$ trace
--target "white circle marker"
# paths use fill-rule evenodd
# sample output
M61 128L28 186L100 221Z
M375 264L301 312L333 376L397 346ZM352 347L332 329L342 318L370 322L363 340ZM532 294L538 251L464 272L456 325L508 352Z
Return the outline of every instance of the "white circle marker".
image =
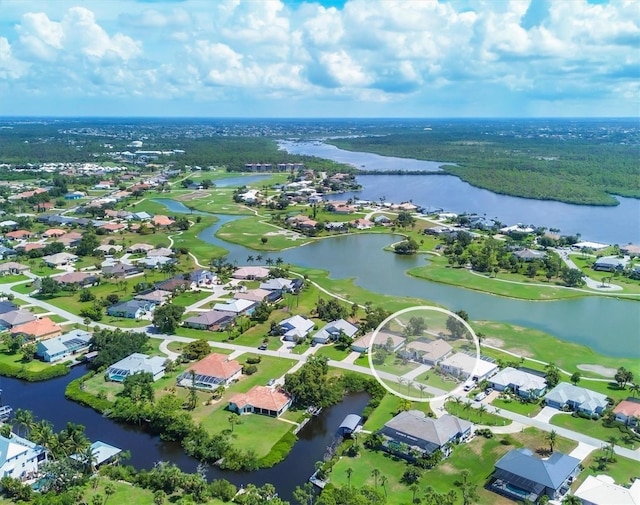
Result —
M381 378L373 363L372 356L372 352L378 333L391 321L408 312L421 311L432 311L445 314L458 320L465 328L469 333L473 340L475 345L475 358L474 367L469 377L473 377L477 375L478 369L478 363L480 359L480 344L477 336L469 324L459 316L453 312L439 307L431 306L416 306L403 309L391 315L379 324L372 334L367 351L369 367L373 375L380 384L386 390L392 394L409 401L418 402L427 402L444 400L453 395L461 393L464 387L464 381L460 383L457 387L443 395L425 398L407 395L393 389Z

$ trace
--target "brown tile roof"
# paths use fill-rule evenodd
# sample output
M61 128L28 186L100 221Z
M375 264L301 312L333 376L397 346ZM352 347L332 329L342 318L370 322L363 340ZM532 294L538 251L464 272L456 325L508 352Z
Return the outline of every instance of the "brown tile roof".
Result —
M93 278L97 279L98 276L94 273L78 272L70 272L54 277L54 280L59 283L68 284L72 284L84 282L86 279Z
M108 223L104 225L103 224L102 228L108 231L118 231L124 229L126 226L124 224L114 223Z
M192 370L197 374L205 375L227 380L243 368L242 367L237 360L229 360L227 355L216 353L212 353L194 364L187 370Z
M25 323L11 329L11 335L22 334L31 336L37 339L40 338L48 338L62 334L62 328L48 317L44 317L27 323Z
M27 243L20 247L21 248L26 252L28 252L32 250L43 249L47 246L46 245L41 243Z
M50 237L55 237L64 235L66 233L65 231L61 229L52 228L48 230L46 230L43 234L43 236Z
M174 221L168 217L163 215L155 215L152 219L152 223L157 226L167 226L172 225Z
M636 402L627 400L623 400L613 410L613 414L622 414L628 417L640 417L640 402Z
M255 386L246 393L239 393L232 396L229 401L237 405L240 410L247 405L262 409L274 411L278 411L286 405L290 400L290 396L281 390L263 386Z
M5 237L12 239L20 239L28 237L30 237L32 233L26 230L20 229L21 230L16 230L5 234Z

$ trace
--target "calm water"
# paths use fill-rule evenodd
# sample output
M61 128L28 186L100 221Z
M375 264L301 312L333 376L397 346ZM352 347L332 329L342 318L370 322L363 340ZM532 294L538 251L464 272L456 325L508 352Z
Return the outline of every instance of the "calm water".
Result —
M31 410L36 419L46 419L52 422L56 431L63 429L69 421L85 425L87 437L93 440L101 440L131 452L131 458L128 463L139 469L149 469L158 461L170 461L189 473L197 470L197 461L185 454L179 444L162 442L158 436L152 436L133 426L118 424L88 408L65 399L64 390L70 381L88 372L83 366L73 368L69 375L43 382L33 383L2 377L2 403L13 407ZM285 460L272 468L249 473L227 472L211 467L207 473L210 478L225 478L239 487L252 483L261 485L267 482L273 484L284 499L292 501L292 493L296 486L304 484L314 470L315 461L321 460L327 447L331 442L342 420L350 413L361 413L370 398L363 393L349 395L339 404L324 411L305 426L298 435L299 439Z
M444 209L450 211L476 213L509 224L521 223L560 229L565 235L581 233L582 239L614 244L640 243L640 199L616 197L621 204L614 207L572 205L559 202L528 199L501 195L472 186L454 176L364 175L356 178L363 188L360 192L331 196L335 199L345 199L352 197L377 201L384 196L388 202L411 201L428 209ZM442 163L381 156L375 154L342 150L322 143L280 142L281 147L292 153L317 156L371 170L385 170L396 169L433 171Z
M329 271L332 278L352 278L356 284L372 291L397 296L410 296L432 301L454 310L466 310L472 319L501 321L542 330L563 340L584 344L605 355L614 356L640 357L640 303L611 297L583 297L578 299L537 302L516 300L410 277L406 273L407 269L426 264L424 256L401 256L382 250L394 240L388 236L373 234L359 234L335 237L314 242L302 247L268 254L274 258L281 257L288 263L305 267L313 267ZM222 240L215 236L216 231L226 223L242 217L220 214L218 223L200 232L200 239L227 249L229 260L244 264L248 255L255 255L255 251ZM165 203L171 212L189 212L180 202L169 200Z
M233 177L218 179L214 181L215 185L220 188L239 186L248 185L254 184L270 178L270 175L248 175L244 176Z

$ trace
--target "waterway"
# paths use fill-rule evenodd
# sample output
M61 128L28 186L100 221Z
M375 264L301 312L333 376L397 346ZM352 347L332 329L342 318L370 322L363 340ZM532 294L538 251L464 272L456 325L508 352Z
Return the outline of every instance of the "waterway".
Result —
M410 296L432 301L453 310L466 310L473 320L501 321L541 330L563 340L586 345L598 352L609 356L640 357L638 338L640 327L640 303L611 297L587 296L574 299L535 302L511 299L412 277L405 272L411 268L426 264L425 256L401 256L382 250L394 240L389 235L369 234L359 234L334 237L313 242L305 246L272 253L273 258L280 257L289 264L328 270L332 279L350 278L358 285L371 291L396 296ZM249 255L255 255L255 251L220 239L215 234L221 226L242 216L218 215L219 221L199 234L199 239L229 250L228 259L243 265ZM167 206L170 212L189 212L188 208L178 201L163 199L161 203Z
M272 175L246 175L244 176L237 176L225 178L217 179L214 182L216 187L220 188L233 187L254 184L270 178Z
M497 194L471 185L454 176L444 175L433 176L399 175L358 175L357 180L362 187L362 191L329 196L329 198L344 200L350 198L378 201L383 197L389 202L400 202L412 200L414 204L430 209L444 209L449 211L475 213L509 224L521 223L560 229L563 234L581 234L582 239L612 244L640 243L640 199L617 197L620 205L612 207L565 204L561 202L529 199ZM437 171L443 163L439 162L381 156L373 153L347 151L319 142L283 142L278 145L289 153L316 156L352 165L358 169L377 170L382 172L390 170L408 170Z
M89 408L81 406L65 398L64 393L66 386L70 381L87 373L85 366L77 366L66 376L42 382L30 383L16 379L2 378L0 385L2 389L2 403L13 407L32 411L36 420L46 419L53 423L55 431L63 429L69 421L84 425L88 437L92 440L101 440L131 452L131 458L127 463L139 469L150 469L157 461L168 461L174 463L184 471L195 472L198 464L196 460L186 455L178 443L163 442L159 437L150 435L135 426L120 424L102 416ZM292 501L292 493L297 485L302 485L314 471L315 462L322 459L327 446L331 443L342 420L350 413L361 413L370 398L366 393L347 395L341 403L325 410L318 416L312 419L298 434L298 440L286 459L274 467L253 472L229 472L212 467L208 469L208 478L213 479L225 478L239 487L252 483L259 485L270 483L274 485L283 499Z

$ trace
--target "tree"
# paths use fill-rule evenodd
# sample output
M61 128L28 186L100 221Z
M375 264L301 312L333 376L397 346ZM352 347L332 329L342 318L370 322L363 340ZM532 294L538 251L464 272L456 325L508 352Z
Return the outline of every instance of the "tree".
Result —
M453 338L461 338L466 335L467 329L463 322L457 317L449 316L447 319L446 325L447 329L450 333Z
M639 393L640 395L640 385L638 384L632 384L629 388L629 392L631 393L632 397L636 397Z
M558 384L560 380L560 371L554 363L549 363L546 367L545 379L548 386L552 388Z
M463 505L470 505L479 499L477 491L477 485L469 480L471 475L470 471L465 469L460 474L460 480L455 481L455 485L461 490L463 502Z
M576 385L580 382L581 378L581 376L580 372L575 371L571 376L570 381L575 385Z
M568 494L563 498L562 503L564 505L582 505L582 500L578 497L574 495Z
M422 335L427 328L427 325L423 317L415 316L417 317L411 317L405 327L404 333L408 336L418 336Z
M130 398L136 403L142 401L146 401L153 402L154 397L153 380L153 375L148 372L129 374L123 381L123 389L121 395L124 397Z
M371 473L374 479L374 485L376 489L378 485L378 478L380 477L381 473L379 469L378 468L374 468Z
M40 284L39 293L42 295L55 295L60 291L60 287L58 283L52 278L47 276L40 279Z
M35 354L37 350L36 342L27 342L22 348L23 358L22 356L22 361L26 363L31 362L34 358Z
M580 287L585 284L584 275L579 269L575 269L564 267L561 273L561 277L563 281L567 286L574 287Z
M18 434L26 438L28 437L30 432L34 425L34 418L32 412L28 410L22 409L18 409L15 411L13 423L16 427Z
M554 430L552 430L545 435L545 439L548 441L549 445L550 452L553 453L554 447L556 443L557 439L557 432Z
M173 333L180 323L181 318L185 311L185 307L180 306L172 303L168 303L155 309L153 317L153 325L162 333Z
M313 488L313 484L308 482L301 486L296 486L296 487L293 493L293 498L297 501L299 505L313 505L316 495Z
M204 339L200 339L189 342L185 345L182 353L182 357L187 360L199 360L211 353L211 348L208 342Z
M235 425L240 423L240 420L238 415L234 413L230 415L229 415L227 420L230 424L231 428L231 432L233 433Z
M167 495L166 494L162 489L159 489L154 492L153 497L153 501L154 505L162 505L165 503Z
M116 491L115 485L111 482L109 482L105 484L104 493L105 491L105 499L102 505L106 504L106 503L110 496L112 496Z
M624 367L619 367L614 376L614 379L617 383L620 388L625 389L627 384L628 383L633 381L633 373L629 370Z
M348 480L348 487L351 488L351 478L353 473L353 469L350 467L349 467L345 470Z
M413 238L399 242L394 245L394 251L396 254L407 255L413 255L419 250L419 245Z

